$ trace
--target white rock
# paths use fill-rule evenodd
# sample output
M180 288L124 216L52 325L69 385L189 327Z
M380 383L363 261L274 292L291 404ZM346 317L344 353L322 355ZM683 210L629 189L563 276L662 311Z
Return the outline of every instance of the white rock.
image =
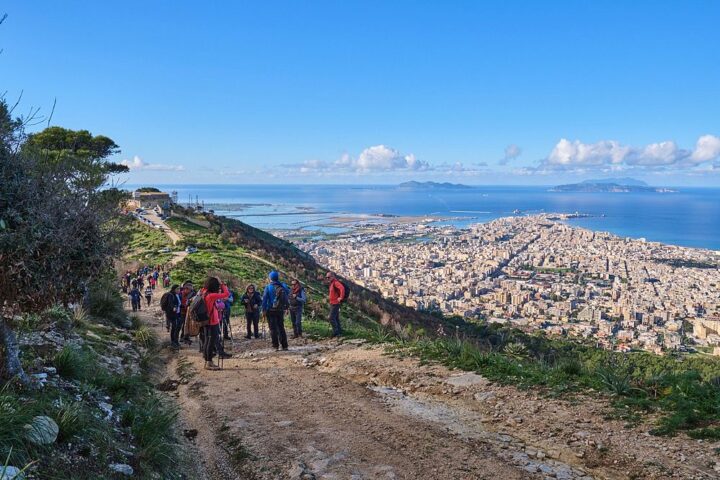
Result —
M134 472L133 468L130 465L124 464L113 463L109 465L109 469L117 473L119 473L128 476L132 476Z
M0 466L0 480L23 480L25 477L19 468L12 466L5 466L7 467Z
M59 432L59 428L55 421L49 417L45 416L37 416L33 418L32 423L24 427L27 432L27 437L30 442L39 445L48 445L54 443L56 440Z
M98 406L105 414L105 420L108 420L112 418L113 414L113 407L111 404L104 402L99 402Z

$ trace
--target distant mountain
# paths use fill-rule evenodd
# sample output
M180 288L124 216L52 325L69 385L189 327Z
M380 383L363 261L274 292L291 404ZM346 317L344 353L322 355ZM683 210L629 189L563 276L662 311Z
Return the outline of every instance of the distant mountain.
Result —
M402 189L411 190L444 189L468 189L472 187L466 185L449 183L450 182L444 182L442 183L429 181L425 182L411 181L407 181L409 182L404 182L398 185L397 188Z
M597 185L606 184L612 184L626 186L641 186L645 187L649 186L646 182L628 177L622 178L616 178L596 179L586 180L580 183L585 184L593 184Z
M653 187L648 185L642 181L630 178L609 178L611 179L587 180L579 183L559 185L550 189L551 192L580 192L595 193L599 192L610 193L674 193L677 191L663 187Z

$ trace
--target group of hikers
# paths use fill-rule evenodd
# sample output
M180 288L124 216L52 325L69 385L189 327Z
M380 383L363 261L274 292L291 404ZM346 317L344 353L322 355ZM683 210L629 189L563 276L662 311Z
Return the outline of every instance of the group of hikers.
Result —
M141 310L142 304L142 296L146 301L146 306L150 306L154 292L159 282L162 282L163 288L168 288L171 282L170 273L166 271L163 265L149 266L146 265L133 271L128 270L122 277L121 282L122 291L130 297L133 312Z
M303 284L297 279L292 279L290 286L281 281L278 271L271 271L268 276L269 282L261 294L253 283L248 285L241 297L217 277L209 276L198 291L192 281L169 285L170 274L157 268L151 271L146 271L129 281L129 294L133 311L140 310L139 292L143 288L142 279L162 274L168 281L169 290L161 297L160 306L165 315L166 327L170 334L172 349L180 349L180 341L191 346L193 336L199 336L199 346L205 361L205 369L216 370L220 368L214 361L215 357L223 359L232 357L224 348L224 341L232 338L232 330L230 326L231 308L237 301L243 306L246 323L246 339L260 339L259 325L261 314L265 317L269 328L272 345L276 350L288 350L288 338L284 323L285 314L289 313L293 329L293 338L303 337L302 320L304 307L308 299ZM331 324L333 337L343 335L340 320L340 306L348 297L349 290L332 272L328 272L324 280L328 287L328 298L330 306L329 320ZM151 302L153 289L149 284L146 290L147 305ZM147 289L151 291L148 298Z

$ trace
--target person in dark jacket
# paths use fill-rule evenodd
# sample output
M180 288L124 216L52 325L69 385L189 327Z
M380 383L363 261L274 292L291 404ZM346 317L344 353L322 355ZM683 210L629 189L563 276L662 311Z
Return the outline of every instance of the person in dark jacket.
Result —
M293 279L291 283L291 292L289 297L290 313L291 320L293 327L293 338L302 337L302 319L303 309L307 299L304 288L300 282L296 279Z
M251 327L254 329L254 337L259 338L258 327L260 314L260 310L262 303L262 297L256 290L254 284L249 284L245 293L240 300L244 307L247 326L247 334L245 338L250 339L252 334Z
M141 310L141 305L142 295L138 287L137 288L137 283L133 283L132 288L128 294L130 298L131 302L132 310L133 312Z
M229 297L224 300L224 307L222 318L222 326L223 340L230 340L231 338L229 334L231 326L230 325L231 310L234 303L236 299L236 294L234 290L230 290Z
M273 347L278 351L281 345L283 350L288 350L287 336L284 324L284 316L289 307L288 299L290 294L290 290L286 284L279 282L279 275L277 271L271 271L269 275L270 283L265 288L262 299L262 310L266 317L270 331ZM284 298L282 303L277 302ZM283 288L283 291L276 291Z
M170 328L171 346L176 349L180 349L179 339L179 335L182 324L181 323L182 321L180 317L181 301L179 285L173 285L170 290L166 295L168 295L165 305L166 322L170 324Z

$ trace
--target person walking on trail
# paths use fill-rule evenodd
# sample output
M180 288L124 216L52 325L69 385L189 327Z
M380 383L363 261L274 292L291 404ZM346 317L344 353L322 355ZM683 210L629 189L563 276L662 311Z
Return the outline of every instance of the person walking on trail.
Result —
M179 289L179 285L173 285L170 290L163 295L160 302L161 308L165 314L166 318L166 324L169 325L171 341L171 346L176 349L180 348L178 337L180 329L180 315L181 301Z
M245 309L245 315L247 327L247 332L246 339L251 339L253 331L250 328L254 329L254 337L259 338L258 328L259 324L260 311L262 303L262 298L259 292L256 291L255 285L251 284L246 288L246 291L240 300Z
M151 301L153 294L153 290L149 284L145 289L145 292L144 292L147 303L147 306L150 306Z
M213 363L216 349L219 344L220 330L220 315L216 307L217 300L223 300L229 296L229 291L226 285L214 277L208 277L205 282L203 288L199 293L203 298L208 313L209 321L208 325L203 327L204 333L204 351L205 369L210 370L218 370L219 366ZM225 359L231 356L220 352L219 352Z
M329 286L329 295L330 311L329 320L333 329L332 337L337 337L342 335L342 329L340 319L340 307L346 296L346 288L344 284L338 280L333 272L327 272L326 277L326 282Z
M223 340L230 340L231 338L229 334L230 333L230 325L231 309L236 297L236 293L232 290L230 290L228 298L224 300L224 307L222 311L222 328Z
M187 315L187 308L192 298L196 293L193 287L193 283L189 280L183 283L180 296L181 300L180 309L180 316L183 321ZM184 335L184 322L182 322L180 327L182 331L181 335L185 344L191 345L192 343L189 336Z
M290 316L293 327L293 338L302 337L302 319L303 309L307 299L306 297L305 290L301 283L297 279L293 279L291 283L291 292L289 298L289 306Z
M141 309L141 303L142 295L140 291L137 286L137 282L133 282L132 287L128 295L129 295L133 312L140 311Z
M279 282L279 275L277 271L271 271L269 275L270 283L265 288L262 299L262 310L266 316L271 334L272 345L278 351L281 345L283 350L288 350L287 334L285 330L284 321L285 312L289 309L289 302L288 300L290 292L286 284Z

